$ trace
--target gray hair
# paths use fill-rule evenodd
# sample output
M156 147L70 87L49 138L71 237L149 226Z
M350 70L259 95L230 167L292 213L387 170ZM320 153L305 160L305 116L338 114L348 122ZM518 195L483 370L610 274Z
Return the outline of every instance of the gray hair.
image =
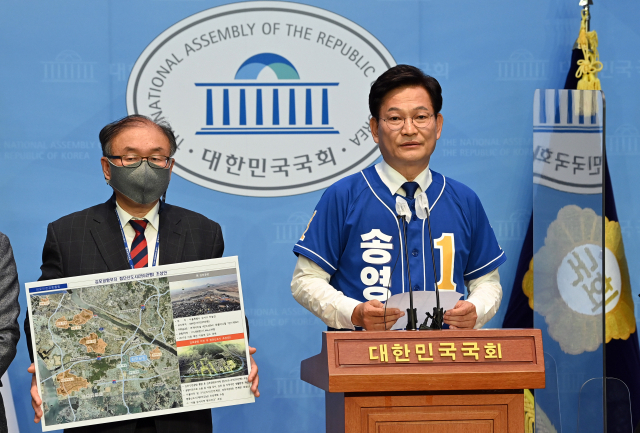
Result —
M164 121L155 121L146 116L138 114L132 114L109 124L102 128L99 134L99 139L101 144L103 156L111 155L111 141L121 132L128 127L137 126L141 124L152 124L159 128L167 138L170 144L170 156L173 156L177 150L176 137L170 125Z

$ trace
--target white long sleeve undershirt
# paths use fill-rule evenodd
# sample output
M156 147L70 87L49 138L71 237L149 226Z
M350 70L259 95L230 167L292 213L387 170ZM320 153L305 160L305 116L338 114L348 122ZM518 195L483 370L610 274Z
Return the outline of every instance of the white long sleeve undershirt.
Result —
M318 265L306 257L300 255L295 267L291 284L292 295L299 303L323 321L327 326L338 329L356 329L350 320L355 308L361 302L346 296L329 284L330 275ZM499 279L499 271L495 270L474 280L465 281L469 294L467 300L476 306L477 318L474 328L479 329L493 317L499 308L502 296L502 290Z

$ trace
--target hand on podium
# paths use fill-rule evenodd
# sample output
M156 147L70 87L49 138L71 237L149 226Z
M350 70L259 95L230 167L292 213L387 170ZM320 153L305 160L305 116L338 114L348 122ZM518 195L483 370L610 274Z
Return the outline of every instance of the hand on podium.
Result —
M368 331L376 331L387 330L391 328L399 318L406 314L397 308L388 308L385 316L385 311L384 304L377 300L371 300L364 303L360 303L354 310L351 317L352 324L363 328Z
M459 300L453 309L446 311L444 315L444 323L449 325L450 329L473 329L476 323L477 318L477 314L475 305L469 301Z

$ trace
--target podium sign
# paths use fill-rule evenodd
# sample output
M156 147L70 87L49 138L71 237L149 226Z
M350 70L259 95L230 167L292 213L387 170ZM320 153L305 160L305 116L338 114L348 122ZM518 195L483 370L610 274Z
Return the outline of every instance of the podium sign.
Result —
M379 432L392 431L421 432L434 431L455 432L464 431L519 432L524 430L524 405L523 388L544 388L545 376L541 334L540 330L454 330L427 332L393 331L381 332L324 332L321 353L301 363L301 379L326 391L327 432Z

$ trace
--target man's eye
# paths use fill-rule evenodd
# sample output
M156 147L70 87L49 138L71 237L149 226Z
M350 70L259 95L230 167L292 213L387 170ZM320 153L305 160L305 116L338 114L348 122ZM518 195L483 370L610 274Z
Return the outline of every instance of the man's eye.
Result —
M392 122L397 122L403 120L400 117L394 116L393 117L389 117L388 120Z

